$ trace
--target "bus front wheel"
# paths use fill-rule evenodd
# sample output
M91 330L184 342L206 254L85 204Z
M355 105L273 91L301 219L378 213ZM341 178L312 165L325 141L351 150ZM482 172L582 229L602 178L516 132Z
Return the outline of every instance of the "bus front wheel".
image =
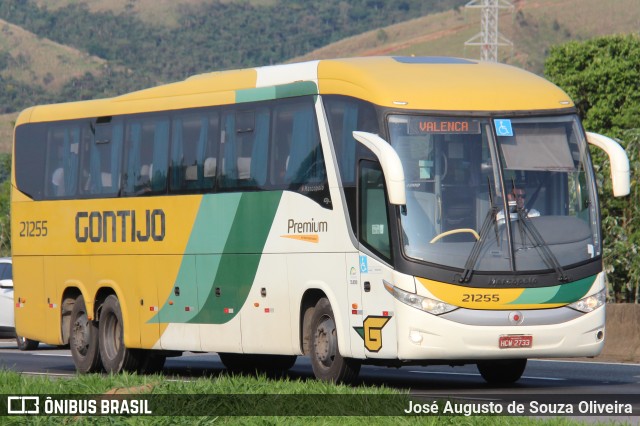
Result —
M515 382L519 380L524 372L527 363L527 359L505 359L503 360L490 360L477 362L477 367L484 380L490 384L499 385L507 385Z
M98 328L95 322L89 319L87 312L83 296L79 296L75 301L71 314L70 345L70 349L77 371L81 373L90 373L100 371L102 367L98 345Z
M352 383L357 379L361 365L358 360L342 357L339 351L336 326L331 306L327 298L323 298L318 301L315 307L311 321L311 331L310 354L312 367L315 377L321 380L337 383Z
M99 322L99 345L100 355L104 368L107 373L118 373L122 371L137 371L140 363L140 351L136 349L129 349L125 347L123 339L123 325L121 309L118 298L114 295L109 295L105 300L102 306Z

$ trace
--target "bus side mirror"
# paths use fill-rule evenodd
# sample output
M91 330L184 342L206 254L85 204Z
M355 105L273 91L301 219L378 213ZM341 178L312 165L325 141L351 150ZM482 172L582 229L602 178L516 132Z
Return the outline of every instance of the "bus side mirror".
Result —
M402 163L395 149L386 141L377 135L370 133L358 131L353 131L353 137L372 151L378 159L385 177L387 191L390 203L394 205L406 205L405 179L403 167Z
M630 192L630 172L629 161L625 151L617 142L610 138L596 133L586 132L587 141L591 144L596 146L606 152L610 160L611 172L611 176L614 196L619 197L628 195Z

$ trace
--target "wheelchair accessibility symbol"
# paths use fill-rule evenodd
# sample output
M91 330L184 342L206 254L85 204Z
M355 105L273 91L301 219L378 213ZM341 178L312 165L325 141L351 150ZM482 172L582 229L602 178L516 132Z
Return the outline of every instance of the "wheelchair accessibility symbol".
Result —
M495 119L494 122L495 129L498 136L513 136L512 124L510 119Z
M367 257L365 256L360 256L360 272L363 273L368 273L368 264Z

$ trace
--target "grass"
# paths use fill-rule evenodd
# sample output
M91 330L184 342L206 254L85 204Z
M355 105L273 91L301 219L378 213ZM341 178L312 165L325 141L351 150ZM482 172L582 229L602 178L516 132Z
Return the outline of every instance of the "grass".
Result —
M307 425L406 425L410 424L433 425L505 426L514 424L523 425L565 425L580 424L566 419L541 420L523 417L491 416L466 417L462 416L401 416L410 395L398 390L382 387L353 387L334 385L312 380L275 379L264 376L233 376L224 374L214 377L203 377L188 381L171 379L162 375L142 376L126 374L114 375L79 375L69 379L26 376L0 369L0 395L34 395L49 396L64 395L66 400L81 399L81 395L89 395L98 399L105 394L145 394L160 407L155 413L171 412L172 416L13 416L0 418L1 424L48 424L52 422L77 425L92 424L123 424L132 425L155 424L192 424ZM364 413L396 413L400 415L368 416L343 414ZM270 412L271 408L280 415L270 416L262 415L248 416L243 414ZM202 414L235 413L230 416L205 415L187 416L183 413ZM315 416L283 415L288 412L295 413L320 414ZM212 404L217 404L217 409L212 411Z

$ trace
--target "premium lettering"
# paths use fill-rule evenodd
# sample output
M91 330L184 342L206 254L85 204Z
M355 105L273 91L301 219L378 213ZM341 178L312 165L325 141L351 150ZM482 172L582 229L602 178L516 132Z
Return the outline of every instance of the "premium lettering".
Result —
M312 233L327 232L328 228L328 223L325 221L316 222L312 217L311 221L303 222L298 222L293 219L288 219L288 228L287 233L289 234Z
M76 240L81 243L90 242L96 243L103 242L134 242L163 241L165 236L166 224L165 212L161 209L156 209L139 212L133 210L77 212L75 219L75 230Z

